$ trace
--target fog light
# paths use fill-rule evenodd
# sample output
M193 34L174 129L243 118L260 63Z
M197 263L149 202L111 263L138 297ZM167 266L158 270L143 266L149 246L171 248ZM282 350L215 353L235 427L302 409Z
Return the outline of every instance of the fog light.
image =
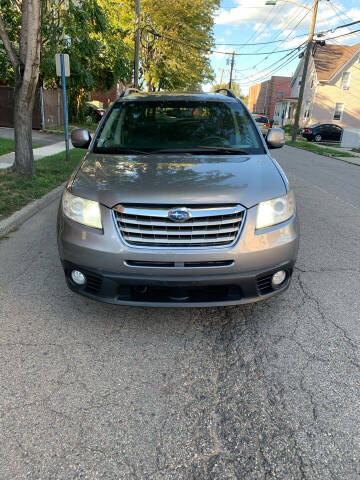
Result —
M278 288L279 287L283 284L286 279L286 275L287 276L285 271L282 270L277 272L272 276L272 285L274 288Z
M73 270L71 273L71 277L74 283L78 285L84 285L86 282L86 278L84 274L77 270Z

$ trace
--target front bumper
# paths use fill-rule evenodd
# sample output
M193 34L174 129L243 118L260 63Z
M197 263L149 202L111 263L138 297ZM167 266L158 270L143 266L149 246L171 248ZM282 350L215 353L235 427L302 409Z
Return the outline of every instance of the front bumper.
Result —
M63 262L66 281L69 288L73 291L90 298L112 304L163 307L169 306L186 307L220 306L252 303L269 298L286 290L290 284L294 264L289 264L278 266L267 272L254 272L244 275L201 275L197 277L186 275L180 275L175 278L171 276L157 278L152 276L126 275L121 275L103 271L94 270L67 262ZM286 280L280 288L274 289L271 285L271 276L279 270L285 270L287 274ZM83 286L78 286L72 280L70 274L72 270L80 270L85 276L88 282Z
M266 299L285 290L289 286L298 248L299 228L296 216L280 225L267 228L260 231L255 230L257 207L248 209L245 222L239 238L235 245L225 247L191 248L134 248L125 244L120 237L109 209L101 205L102 212L103 232L88 228L74 222L63 216L60 208L58 218L58 246L68 285L71 290L93 299L115 304L149 306L200 306L233 305L254 302ZM287 270L286 282L277 290L270 288L269 279L274 272L281 269ZM69 277L72 269L83 271L89 282L83 287L76 286Z

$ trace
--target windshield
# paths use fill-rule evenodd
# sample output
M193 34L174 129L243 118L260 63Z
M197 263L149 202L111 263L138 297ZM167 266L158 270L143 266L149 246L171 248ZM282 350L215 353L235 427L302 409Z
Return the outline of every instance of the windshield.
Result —
M239 153L264 154L264 147L248 113L242 105L234 102L154 101L125 101L114 106L97 137L94 146L94 153L115 153L130 150L138 151L136 153L166 150L170 153L172 149L177 153L183 149L190 153L192 148L199 150L203 147L208 147L207 151L212 154L218 149L225 148L239 149Z

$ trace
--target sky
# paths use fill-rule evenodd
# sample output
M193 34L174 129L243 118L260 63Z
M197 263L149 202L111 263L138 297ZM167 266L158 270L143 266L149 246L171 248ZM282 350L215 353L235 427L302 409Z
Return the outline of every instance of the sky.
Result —
M221 6L216 15L214 30L216 46L211 56L211 60L218 83L223 77L223 82L227 82L229 78L231 56L223 53L235 51L235 58L234 77L246 94L250 85L255 84L270 78L271 74L278 75L291 76L296 69L299 60L298 56L301 51L301 45L307 38L311 22L312 12L304 8L282 0L278 0L276 6L265 6L265 0L221 0ZM355 34L334 39L330 39L360 28L360 24L345 28L328 31L334 28L360 19L360 0L320 0L315 32L325 32L320 40L329 39L328 43L351 45L360 42L360 32ZM303 5L312 6L314 0L299 0ZM258 45L262 42L273 42L277 43ZM258 44L251 47L250 43ZM244 45L231 45L229 44L246 44Z

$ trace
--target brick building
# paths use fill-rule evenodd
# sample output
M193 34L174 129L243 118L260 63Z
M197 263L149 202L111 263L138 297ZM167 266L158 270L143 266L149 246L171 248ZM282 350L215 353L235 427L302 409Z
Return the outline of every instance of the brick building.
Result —
M273 76L269 80L250 87L249 91L248 104L250 111L253 113L265 114L271 121L274 118L275 104L278 100L289 97L291 92L290 81L291 83L291 77Z
M110 89L106 91L104 90L94 92L91 96L91 100L95 100L99 102L103 105L103 108L107 109L112 102L118 98L123 91L124 87L121 83L117 83Z

